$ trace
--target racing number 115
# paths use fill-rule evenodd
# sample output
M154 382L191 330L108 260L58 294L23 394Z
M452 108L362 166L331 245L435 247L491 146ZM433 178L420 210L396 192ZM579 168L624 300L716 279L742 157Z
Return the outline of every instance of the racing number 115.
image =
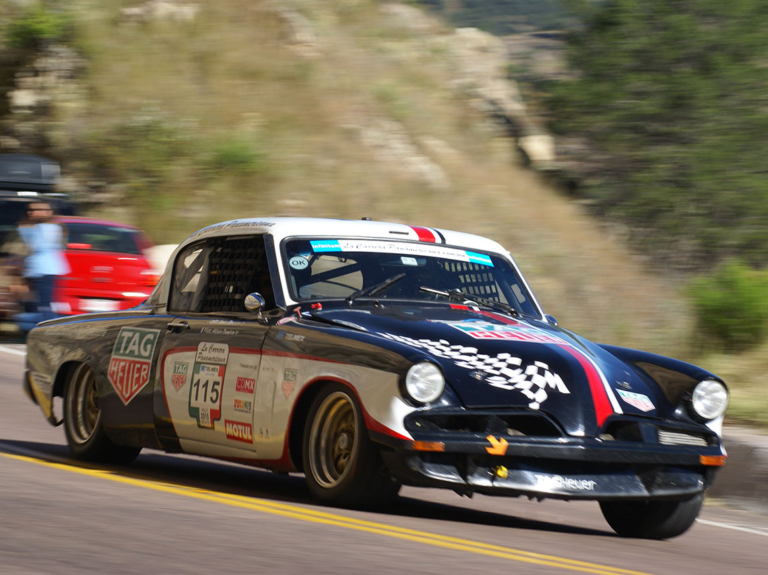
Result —
M194 398L193 402L196 404L203 403L210 403L214 405L218 405L221 381L220 379L211 380L207 379L201 383L202 379L194 379L192 383ZM201 403L199 395L202 388L203 394L202 401ZM210 402L209 399L209 385L210 387Z

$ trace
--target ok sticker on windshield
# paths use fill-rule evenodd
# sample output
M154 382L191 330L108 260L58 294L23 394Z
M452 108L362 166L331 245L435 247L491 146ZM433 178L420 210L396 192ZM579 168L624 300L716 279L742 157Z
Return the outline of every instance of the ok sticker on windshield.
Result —
M292 269L301 270L306 268L309 266L309 262L307 258L301 255L297 255L299 256L294 256L289 259L289 264Z

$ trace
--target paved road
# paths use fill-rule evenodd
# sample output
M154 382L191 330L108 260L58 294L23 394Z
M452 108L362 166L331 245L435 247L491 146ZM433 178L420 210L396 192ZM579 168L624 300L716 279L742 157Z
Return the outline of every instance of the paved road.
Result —
M321 508L310 501L301 475L287 477L203 459L145 451L133 465L121 468L81 467L68 459L62 429L49 426L39 411L20 391L24 347L0 344L0 574L85 573L313 573L481 573L550 574L572 572L607 574L765 574L768 561L768 517L708 504L699 521L686 535L664 542L620 539L612 534L594 503L536 502L478 496L470 500L444 491L403 488L401 501L380 513Z

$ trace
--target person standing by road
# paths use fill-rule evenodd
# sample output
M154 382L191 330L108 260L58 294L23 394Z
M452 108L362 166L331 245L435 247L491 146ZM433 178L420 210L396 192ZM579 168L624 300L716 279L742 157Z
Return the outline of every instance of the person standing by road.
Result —
M27 220L18 228L19 234L31 252L25 260L23 274L34 293L34 302L32 311L16 315L17 322L22 331L27 332L37 323L56 316L51 305L55 280L57 276L65 275L71 271L62 249L63 235L61 226L51 222L53 211L48 202L31 202L28 207Z

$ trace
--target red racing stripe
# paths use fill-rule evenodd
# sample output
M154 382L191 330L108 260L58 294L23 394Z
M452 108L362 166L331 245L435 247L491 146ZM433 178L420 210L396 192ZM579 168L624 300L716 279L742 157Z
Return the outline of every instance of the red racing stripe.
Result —
M436 243L436 235L432 231L428 229L423 227L413 226L408 226L418 234L419 241L425 242Z
M594 404L598 428L601 427L607 418L614 413L613 409L602 382L600 375L592 363L581 353L575 349L567 345L558 345L569 353L579 361L587 376Z

